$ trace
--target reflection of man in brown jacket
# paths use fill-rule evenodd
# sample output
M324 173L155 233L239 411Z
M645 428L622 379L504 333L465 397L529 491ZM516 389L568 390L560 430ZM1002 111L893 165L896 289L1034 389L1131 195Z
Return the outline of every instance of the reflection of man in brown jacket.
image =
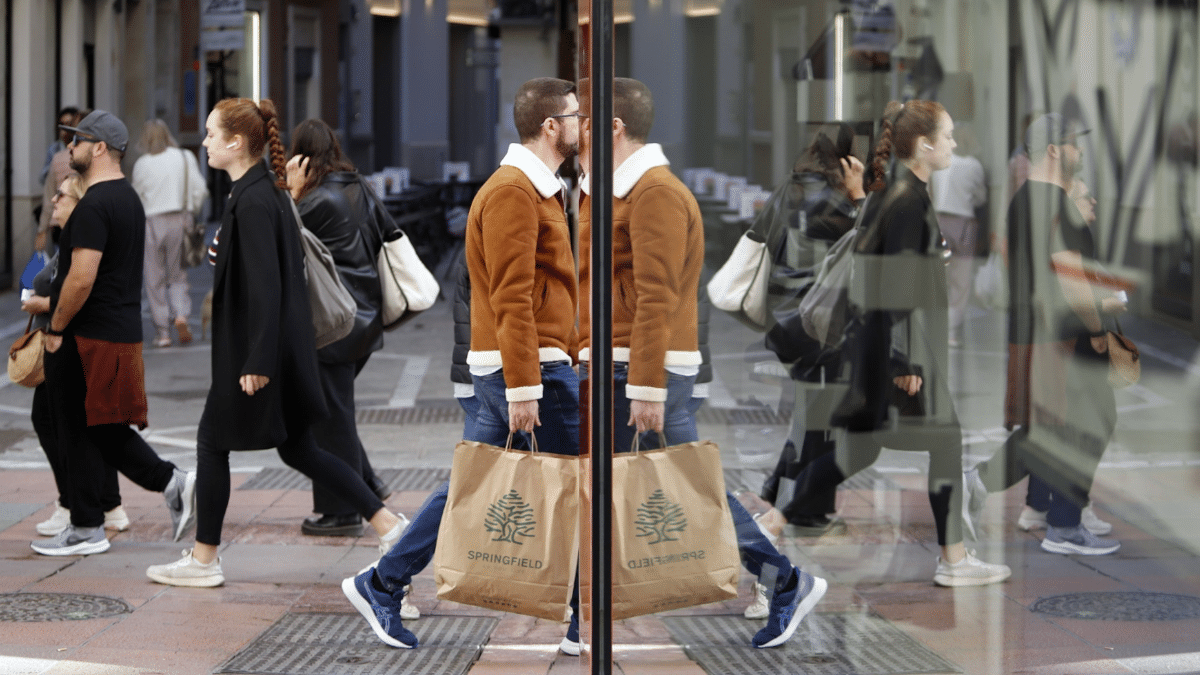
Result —
M660 145L646 142L655 117L650 89L636 79L616 78L613 83L613 277L614 449L620 453L630 451L634 432L659 431L670 445L698 441L695 419L688 406L701 361L697 338L698 320L696 299L704 252L702 220L695 197L672 173ZM753 647L766 648L784 644L826 591L826 582L797 568L766 537L739 501L727 493L741 560L770 593L767 624L752 640ZM581 325L584 329L582 363L589 355L590 267L581 266ZM581 202L581 261L589 261L591 230L586 198ZM659 447L658 437L651 433L642 438L643 447Z

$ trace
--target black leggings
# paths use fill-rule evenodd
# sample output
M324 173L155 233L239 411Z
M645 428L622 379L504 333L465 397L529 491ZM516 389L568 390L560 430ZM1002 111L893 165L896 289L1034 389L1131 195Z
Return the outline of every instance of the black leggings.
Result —
M879 458L882 448L870 432L838 434L836 451L818 458L797 476L796 493L792 505L809 513L821 503L824 495L848 478L872 465ZM963 542L962 521L962 448L953 449L947 448L929 451L928 492L937 531L938 544L942 546ZM811 499L816 503L810 506L805 499Z
M321 449L317 444L310 428L306 427L301 430L293 431L278 448L279 455L288 466L299 471L346 502L365 519L369 519L384 506L363 480L361 475L353 470L341 459ZM223 521L230 498L231 488L229 461L230 450L217 448L211 442L205 415L201 420L197 443L196 519L197 527L196 542L214 546L220 545Z

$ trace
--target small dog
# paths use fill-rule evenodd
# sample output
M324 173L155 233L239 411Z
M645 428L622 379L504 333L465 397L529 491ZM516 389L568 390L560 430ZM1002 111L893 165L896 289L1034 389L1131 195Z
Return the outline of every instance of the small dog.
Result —
M212 320L212 312L213 292L211 288L204 298L202 303L201 314L202 340L207 340L207 329Z

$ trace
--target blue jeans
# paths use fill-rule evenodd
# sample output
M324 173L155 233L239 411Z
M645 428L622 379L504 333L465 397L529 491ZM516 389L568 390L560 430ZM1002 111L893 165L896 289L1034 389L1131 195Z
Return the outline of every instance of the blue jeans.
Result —
M464 412L464 423L463 438L468 438L474 434L475 421L480 407L480 403L477 396L473 395L469 397L460 397L456 399Z
M768 588L779 590L788 582L794 565L768 540L751 516L736 497L727 492L727 499L735 528L741 561L744 567ZM668 372L663 435L667 444L681 444L699 440L694 416L691 410L693 386L696 376L684 376ZM631 403L626 394L629 367L624 363L616 363L614 367L614 445L617 452L629 452L636 429L628 425ZM651 449L660 447L658 435L652 431L641 435L639 442L641 448Z
M431 494L414 517L398 543L379 561L376 570L383 585L398 604L403 594L403 587L433 559L438 533L447 499L449 482L445 482ZM561 454L578 455L579 413L578 378L568 362L542 363L541 371L543 395L539 405L539 417L542 423L535 432L540 449ZM465 439L504 447L509 434L507 401L502 370L482 377L473 376L476 397L480 405L473 434ZM523 432L514 436L514 446L526 443Z

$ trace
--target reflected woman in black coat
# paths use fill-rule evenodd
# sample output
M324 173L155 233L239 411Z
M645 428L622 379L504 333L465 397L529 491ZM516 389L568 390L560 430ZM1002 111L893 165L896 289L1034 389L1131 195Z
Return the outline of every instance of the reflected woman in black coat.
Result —
M333 131L323 120L311 119L300 123L292 133L291 157L287 164L288 184L304 225L328 247L341 279L357 304L356 321L349 336L318 350L318 374L330 416L314 423L312 429L320 448L342 459L365 480L382 500L390 493L373 471L359 437L355 421L354 382L372 354L383 346L381 309L383 297L375 261L382 246L382 228L396 229L393 221L369 198L364 181L344 154ZM354 507L314 482L313 489L314 516L303 521L302 533L319 536L359 536L362 531L361 519Z
M787 270L787 276L803 284L810 284L822 261L824 251L852 228L865 196L862 162L851 153L854 136L853 127L843 123L822 128L796 163L787 186L787 207L777 215L787 219L786 240L779 243L777 264ZM816 459L833 451L834 442L829 424L829 412L838 392L832 385L841 361L837 350L822 350L802 331L786 330L786 323L773 328L769 340L789 344L793 357L788 359L795 390L791 432L774 471L765 481L761 493L764 500L775 504L791 524L809 531L823 531L832 524L827 515L835 511L836 486L793 500L793 482L800 472Z
M835 453L821 457L797 477L797 500L820 494L874 463L883 447L929 452L928 487L941 552L933 581L942 586L971 586L1001 582L1012 573L1008 566L987 564L974 557L963 545L962 504L963 491L961 430L948 387L948 293L941 235L926 187L932 172L949 166L953 147L953 120L937 102L918 100L888 105L872 166L871 196L854 248L856 282L850 290L851 303L861 309L859 317L848 324L843 355L849 380L847 393L832 414L831 424L842 430Z
M317 355L299 232L283 179L284 163L273 102L228 98L218 103L207 119L205 141L209 166L226 171L233 182L220 228L209 253L215 265L213 293L212 383L197 432L196 543L179 561L150 567L146 574L156 582L177 586L212 587L225 582L217 553L230 493L229 452L276 447L283 462L333 491L371 523L380 538L383 551L400 538L401 522L346 463L318 447L311 429L312 421L328 414L318 374ZM274 176L262 160L264 149L268 149Z

